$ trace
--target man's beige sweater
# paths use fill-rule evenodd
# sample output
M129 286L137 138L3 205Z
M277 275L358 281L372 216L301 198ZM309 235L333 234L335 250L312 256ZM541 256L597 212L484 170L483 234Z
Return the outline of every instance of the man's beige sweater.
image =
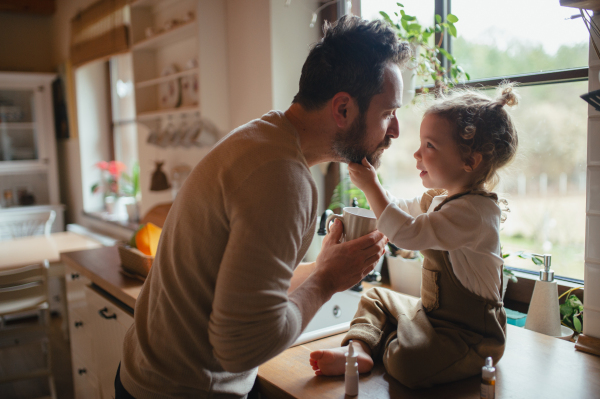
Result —
M194 397L199 398L244 397L252 387L258 366L288 348L301 333L301 313L286 294L294 270L304 256L314 234L317 208L317 189L301 150L297 131L281 112L274 111L231 132L195 167L180 191L166 219L154 264L136 302L134 323L125 336L121 366L121 380L128 392L138 398Z

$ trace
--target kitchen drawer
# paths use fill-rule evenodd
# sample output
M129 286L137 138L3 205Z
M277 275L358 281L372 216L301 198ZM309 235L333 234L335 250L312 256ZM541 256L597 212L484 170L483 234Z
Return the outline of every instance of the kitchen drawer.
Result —
M85 301L85 287L91 283L91 281L80 273L66 266L65 267L65 277L67 298L67 302L69 306L74 303Z
M118 301L108 297L108 294L99 291L92 287L86 287L86 297L88 301L89 314L92 319L92 326L94 338L92 342L95 364L97 368L97 373L99 387L103 398L109 398L114 396L114 380L119 363L121 359L123 339L128 329L133 322L133 317L122 307Z
M79 358L76 356L72 356L73 364L73 382L75 399L101 399L100 392L98 385L98 381L94 371Z
M70 314L69 324L72 356L76 356L89 368L94 368L94 358L92 349L93 331L89 312L72 311Z

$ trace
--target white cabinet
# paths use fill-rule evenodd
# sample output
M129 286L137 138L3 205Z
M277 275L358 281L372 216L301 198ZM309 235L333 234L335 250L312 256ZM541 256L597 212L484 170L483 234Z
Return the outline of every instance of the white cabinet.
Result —
M0 73L0 214L5 213L19 216L52 209L56 211L56 217L52 231L64 231L63 207L59 202L59 191L56 148L51 85L56 75L41 73ZM0 231L0 240L10 238Z
M123 341L126 332L133 322L133 317L129 314L116 303L96 291L94 288L86 287L86 298L88 298L88 310L93 330L92 351L95 358L96 373L101 394L101 397L106 399L114 397L114 382L117 369L121 358Z
M121 358L122 345L125 333L134 320L130 310L123 309L117 302L92 286L90 280L66 266L66 281L67 295L74 389L76 399L92 398L97 399L106 399L114 397L114 380L119 362Z

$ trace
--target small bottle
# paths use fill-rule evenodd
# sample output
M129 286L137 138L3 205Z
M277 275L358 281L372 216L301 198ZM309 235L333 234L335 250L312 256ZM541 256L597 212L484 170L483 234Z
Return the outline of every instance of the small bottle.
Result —
M348 352L344 355L346 356L345 381L345 391L346 395L350 396L354 396L358 395L359 387L359 374L358 369L357 356L354 351L353 345L353 341L351 340L349 341Z
M493 365L493 361L492 357L487 357L485 366L482 369L481 389L480 396L481 399L495 399L495 385L496 383L495 368Z

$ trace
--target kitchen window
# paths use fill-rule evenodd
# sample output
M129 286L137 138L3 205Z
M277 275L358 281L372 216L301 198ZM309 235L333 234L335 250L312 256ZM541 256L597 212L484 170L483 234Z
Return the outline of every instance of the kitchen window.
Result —
M516 160L501 172L501 183L495 190L508 200L511 211L501 233L504 254L519 251L553 254L552 265L556 275L580 281L584 279L584 262L586 219L587 116L588 106L579 96L588 92L588 45L589 35L581 18L570 18L579 11L542 0L529 1L507 0L499 7L494 3L475 0L435 0L427 1L410 0L401 2L408 14L415 15L422 24L429 25L435 14L452 13L458 17L458 38L444 44L472 78L466 85L491 89L504 78L521 83L518 90L521 96L519 106L510 111L517 126L520 144ZM418 133L424 108L410 104L399 111L400 137L384 155L380 172L384 186L397 196L413 197L421 194L424 190L416 170L413 155L419 143ZM380 18L379 10L386 11L391 17L399 10L395 0L361 1L361 15L368 19ZM507 260L509 266L537 272L540 268L529 260L512 257ZM487 94L494 97L494 90L488 90Z

